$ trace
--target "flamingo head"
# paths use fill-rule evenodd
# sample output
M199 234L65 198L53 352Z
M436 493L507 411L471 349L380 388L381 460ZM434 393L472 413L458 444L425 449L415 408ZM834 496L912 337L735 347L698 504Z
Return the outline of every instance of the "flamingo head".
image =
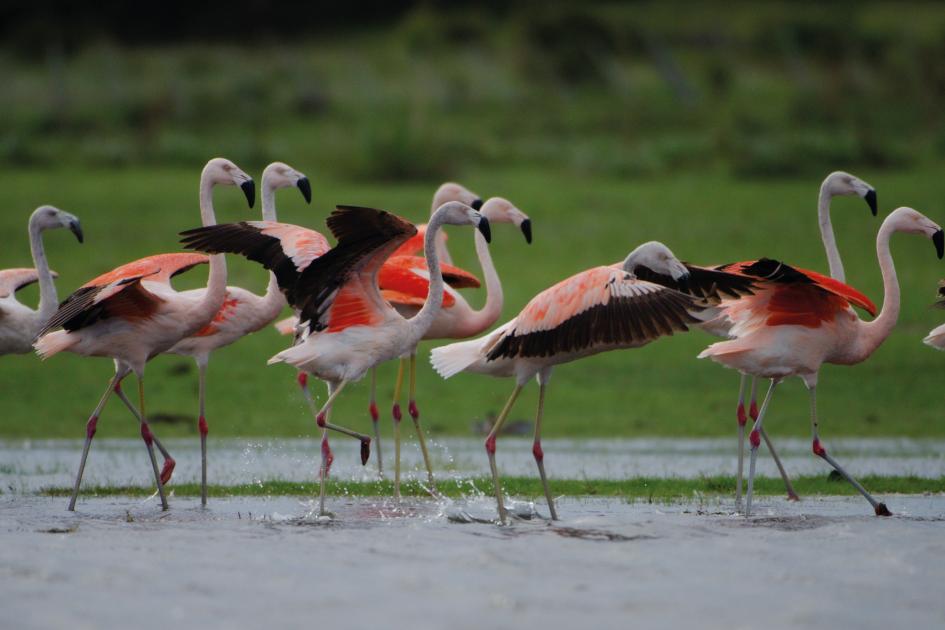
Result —
M873 215L876 216L878 212L877 197L875 189L869 184L863 180L843 171L836 171L827 176L822 185L822 189L831 196L838 196L842 195L851 196L855 195L864 199L867 203Z
M888 223L894 231L923 235L933 241L938 258L942 259L945 254L945 233L939 225L929 219L921 213L911 208L901 207L893 211L884 222L884 228Z
M203 172L202 177L207 179L212 185L229 185L238 186L243 192L246 197L249 207L253 207L255 199L255 184L252 178L231 161L224 158L213 158L206 163Z
M274 190L282 188L298 187L307 203L311 203L311 187L309 179L302 173L281 162L273 162L267 166L263 172L262 179L262 186L263 190Z
M491 233L489 221L482 213L463 203L456 201L452 201L443 204L435 211L431 221L437 217L441 220L443 224L452 225L471 225L475 227L480 231L487 242L491 242Z
M687 267L679 261L668 247L657 241L650 241L639 246L628 255L623 264L623 270L633 275L638 267L646 267L657 273L670 276L673 280L678 281L687 279L689 275Z
M483 216L487 218L490 224L503 223L510 223L519 227L523 234L527 243L531 243L532 239L531 222L529 217L506 199L499 197L490 197L482 206L480 210Z
M79 219L74 215L49 205L44 205L37 208L30 217L30 227L34 226L40 230L54 229L59 228L66 228L70 229L81 244L84 239L83 233Z
M434 194L431 214L444 204L448 202L455 201L462 203L476 210L480 210L483 204L483 200L476 194L457 183L451 182L446 182L440 186Z

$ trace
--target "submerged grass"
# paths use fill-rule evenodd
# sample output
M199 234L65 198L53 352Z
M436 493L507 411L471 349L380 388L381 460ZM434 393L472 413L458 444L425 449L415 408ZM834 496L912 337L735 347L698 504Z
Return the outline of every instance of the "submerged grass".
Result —
M714 476L691 479L642 477L623 480L553 480L550 488L555 496L597 496L661 502L717 495L733 495L735 491L735 478L730 476ZM318 483L312 482L268 481L256 483L230 486L210 485L207 493L212 497L266 496L276 495L309 496L319 493ZM912 476L870 476L859 479L871 492L879 494L921 494L945 492L945 477L929 479ZM802 476L793 480L796 491L803 497L815 496L855 495L856 491L846 482L823 476ZM393 496L393 483L387 480L369 481L333 481L328 482L327 493L334 496ZM457 498L477 493L491 494L492 479L481 477L471 479L443 480L437 483L440 493L447 497ZM539 498L543 495L540 480L513 476L502 481L504 491L510 495ZM93 486L82 491L84 496L147 496L155 492L151 486ZM759 477L755 481L755 492L759 495L780 495L784 493L783 482L778 478ZM200 488L197 482L167 486L168 490L179 496L199 496ZM417 483L403 483L400 490L404 496L428 496L427 488ZM68 496L72 488L51 487L41 491L46 496Z

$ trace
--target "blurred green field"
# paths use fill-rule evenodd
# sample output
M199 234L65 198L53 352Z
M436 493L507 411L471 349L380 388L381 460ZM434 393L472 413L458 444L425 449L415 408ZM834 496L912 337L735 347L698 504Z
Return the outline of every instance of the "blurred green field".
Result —
M820 177L742 181L720 172L692 172L641 179L589 176L569 170L482 167L465 170L456 178L484 196L503 195L533 217L535 242L529 247L516 230L500 225L494 231L493 251L506 294L505 319L514 315L532 295L570 274L593 265L615 262L645 239L664 240L681 259L702 263L718 263L767 255L815 269L827 269L814 214ZM153 167L110 169L74 167L8 170L2 176L5 210L0 216L0 268L30 264L25 222L33 206L50 202L81 216L87 241L80 247L66 230L46 233L47 252L59 276L60 299L92 276L139 256L177 249L176 232L199 224L196 197L199 170ZM546 436L708 436L733 434L737 374L693 357L714 338L695 332L659 341L640 350L610 353L558 368L546 403ZM920 339L943 319L943 312L929 309L937 281L945 272L930 243L916 236L897 235L892 245L904 294L898 329L869 362L851 368L827 366L822 373L819 401L823 436L944 436L945 428L940 406L944 356L922 345ZM311 436L315 427L296 388L293 371L283 365L267 367L264 361L288 342L268 328L214 355L210 365L207 414L212 436ZM62 355L43 363L33 356L7 356L0 359L0 437L81 438L85 420L111 374L110 361ZM934 162L906 171L856 171L877 188L882 215L873 219L862 199L835 199L833 217L849 280L880 304L883 299L874 243L882 217L898 205L910 205L945 224L943 164ZM308 174L313 183L314 203L307 207L296 191L281 191L278 201L281 219L320 228L334 203L355 203L386 208L419 222L427 216L436 180L368 185L325 175L287 154L280 157ZM470 434L473 424L498 413L513 384L472 374L442 382L427 365L428 344L424 344L418 385L420 409L432 436ZM158 357L148 367L149 411L161 436L196 434L196 370L180 357ZM807 396L799 380L783 387L767 425L772 435L807 435ZM368 429L367 382L348 389L334 412L338 423ZM114 400L99 423L100 437L135 436L138 427ZM262 292L267 275L253 263L230 257L231 283ZM253 217L235 188L216 193L217 214L221 222ZM450 248L458 264L476 271L470 231L452 230ZM392 394L393 364L379 370L379 400L384 410ZM529 387L511 417L530 421L534 410L536 387ZM179 288L199 286L207 280L201 269L178 279ZM35 304L36 290L21 291L23 301ZM243 163L257 178L263 163ZM483 302L484 291L470 301Z

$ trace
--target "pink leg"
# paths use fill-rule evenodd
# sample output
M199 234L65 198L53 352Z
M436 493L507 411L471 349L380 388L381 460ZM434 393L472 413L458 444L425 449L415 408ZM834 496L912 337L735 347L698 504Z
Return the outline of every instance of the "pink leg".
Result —
M506 404L493 426L485 441L485 447L489 460L490 468L494 483L495 493L500 523L505 524L507 519L507 513L504 504L498 472L495 458L496 448L496 437L523 387L521 384L516 384L515 388Z
M75 480L73 492L68 507L68 511L75 511L75 507L85 467L91 444L97 429L97 423L102 410L108 399L120 382L123 377L127 374L127 370L123 371L116 366L116 373L110 382L107 388L96 407L88 419L86 426L86 438L77 475Z
M378 469L378 474L383 479L382 443L381 445L379 427L379 413L375 398L376 390L376 368L372 367L371 372L370 400L369 405L369 411L372 421Z
M544 400L547 380L547 376L543 377L539 376L539 397L535 425L535 432L533 444L533 453L539 472L552 520L558 520L558 518L553 499L551 495L543 463L544 454L541 445L541 424L543 413Z
M791 482L772 442L762 426L759 432L775 462L785 486L788 500L793 501L801 500L795 491ZM749 414L753 421L757 420L758 416L757 397L757 378L753 378L752 383L751 400Z
M741 506L742 498L742 485L744 462L744 446L745 426L747 422L747 417L745 412L744 399L745 389L747 376L743 374L740 381L739 395L736 414L737 415L738 437L738 461L736 483L736 504L737 508Z
M169 483L176 465L176 461L174 459L160 441L157 436L152 434L154 444L162 454L164 461L160 476L162 485ZM124 393L121 387L121 383L118 383L114 389L115 393L137 419L140 425L142 421L141 416L137 409Z

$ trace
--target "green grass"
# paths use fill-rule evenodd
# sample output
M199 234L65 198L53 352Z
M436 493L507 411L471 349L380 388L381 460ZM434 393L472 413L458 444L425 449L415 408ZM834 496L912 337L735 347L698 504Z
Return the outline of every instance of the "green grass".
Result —
M818 178L746 183L714 172L629 181L582 177L568 172L497 169L455 174L479 194L507 196L533 218L535 239L530 247L511 226L495 226L493 252L506 294L502 322L516 314L532 295L571 274L591 266L615 262L643 240L662 239L682 259L700 263L724 262L767 255L814 269L826 269L815 218ZM90 170L10 170L3 175L6 211L0 217L0 231L7 245L0 250L0 268L30 265L25 223L32 208L43 202L52 202L81 216L87 239L80 247L65 229L46 233L48 257L59 274L60 299L95 275L136 257L177 249L177 231L197 225L197 171L157 169ZM733 413L738 375L694 356L714 339L698 331L660 340L642 349L604 354L557 368L546 401L545 436L714 436L735 433ZM936 283L945 271L926 238L897 234L892 245L902 287L903 303L898 328L869 361L854 367L825 366L820 379L819 409L823 436L945 436L941 404L942 356L919 343L925 333L944 319L942 311L929 309ZM215 354L210 362L207 415L212 436L314 436L314 425L299 395L292 370L283 365L267 367L264 360L288 344L269 327ZM30 354L0 358L0 437L82 438L83 424L111 375L111 361L63 354L43 363ZM421 345L418 393L423 419L431 435L469 435L472 422L496 415L513 387L511 381L463 374L443 382L427 365L430 343ZM417 221L425 218L436 182L374 185L334 180L310 169L315 198L310 208L294 190L281 192L278 201L282 220L321 228L333 202L384 206ZM146 378L149 415L179 418L180 422L155 424L159 436L196 435L196 370L188 359L160 356L149 364ZM882 286L873 248L881 218L873 219L861 199L841 198L834 201L833 217L849 281L881 304ZM857 173L877 187L883 215L898 205L912 205L944 224L945 181L939 164L907 172ZM766 425L774 436L809 434L807 394L797 379L781 387ZM366 380L346 390L335 410L337 422L368 430ZM99 437L135 437L138 428L116 401L111 401L99 425ZM229 257L230 283L262 292L267 279L262 269L237 257ZM217 191L217 213L221 222L253 217L235 188ZM478 273L469 230L453 230L449 241L457 263ZM384 417L393 393L394 364L380 368L378 398ZM532 421L537 391L528 386L510 419ZM174 281L184 289L206 283L205 270L194 270ZM36 304L34 288L21 292L24 303ZM483 302L483 291L469 293L474 306ZM261 164L242 165L257 175Z
M550 485L554 496L586 496L619 497L629 500L666 501L689 499L701 496L729 496L735 493L735 478L726 476L693 479L665 478L637 478L619 481L611 480L551 480ZM265 481L260 483L231 486L208 486L208 496L215 497L258 496L313 496L319 492L319 484L312 482ZM892 477L870 475L859 479L874 494L920 494L945 492L945 478ZM855 489L844 481L835 481L823 476L803 476L792 480L800 497L843 495L857 495ZM360 482L331 480L327 486L327 492L334 496L393 496L393 483L389 481ZM436 486L445 497L457 498L476 493L491 494L492 481L488 478L461 480L440 480ZM514 477L502 479L503 490L509 495L535 498L544 497L539 479ZM97 486L82 489L83 496L148 496L154 492L152 487L128 486ZM775 496L784 494L784 486L780 478L756 478L754 489L758 495ZM200 496L199 483L166 486L178 496ZM416 483L405 483L401 489L403 496L430 496L424 487ZM42 494L49 496L68 496L73 489L65 487L43 489Z

